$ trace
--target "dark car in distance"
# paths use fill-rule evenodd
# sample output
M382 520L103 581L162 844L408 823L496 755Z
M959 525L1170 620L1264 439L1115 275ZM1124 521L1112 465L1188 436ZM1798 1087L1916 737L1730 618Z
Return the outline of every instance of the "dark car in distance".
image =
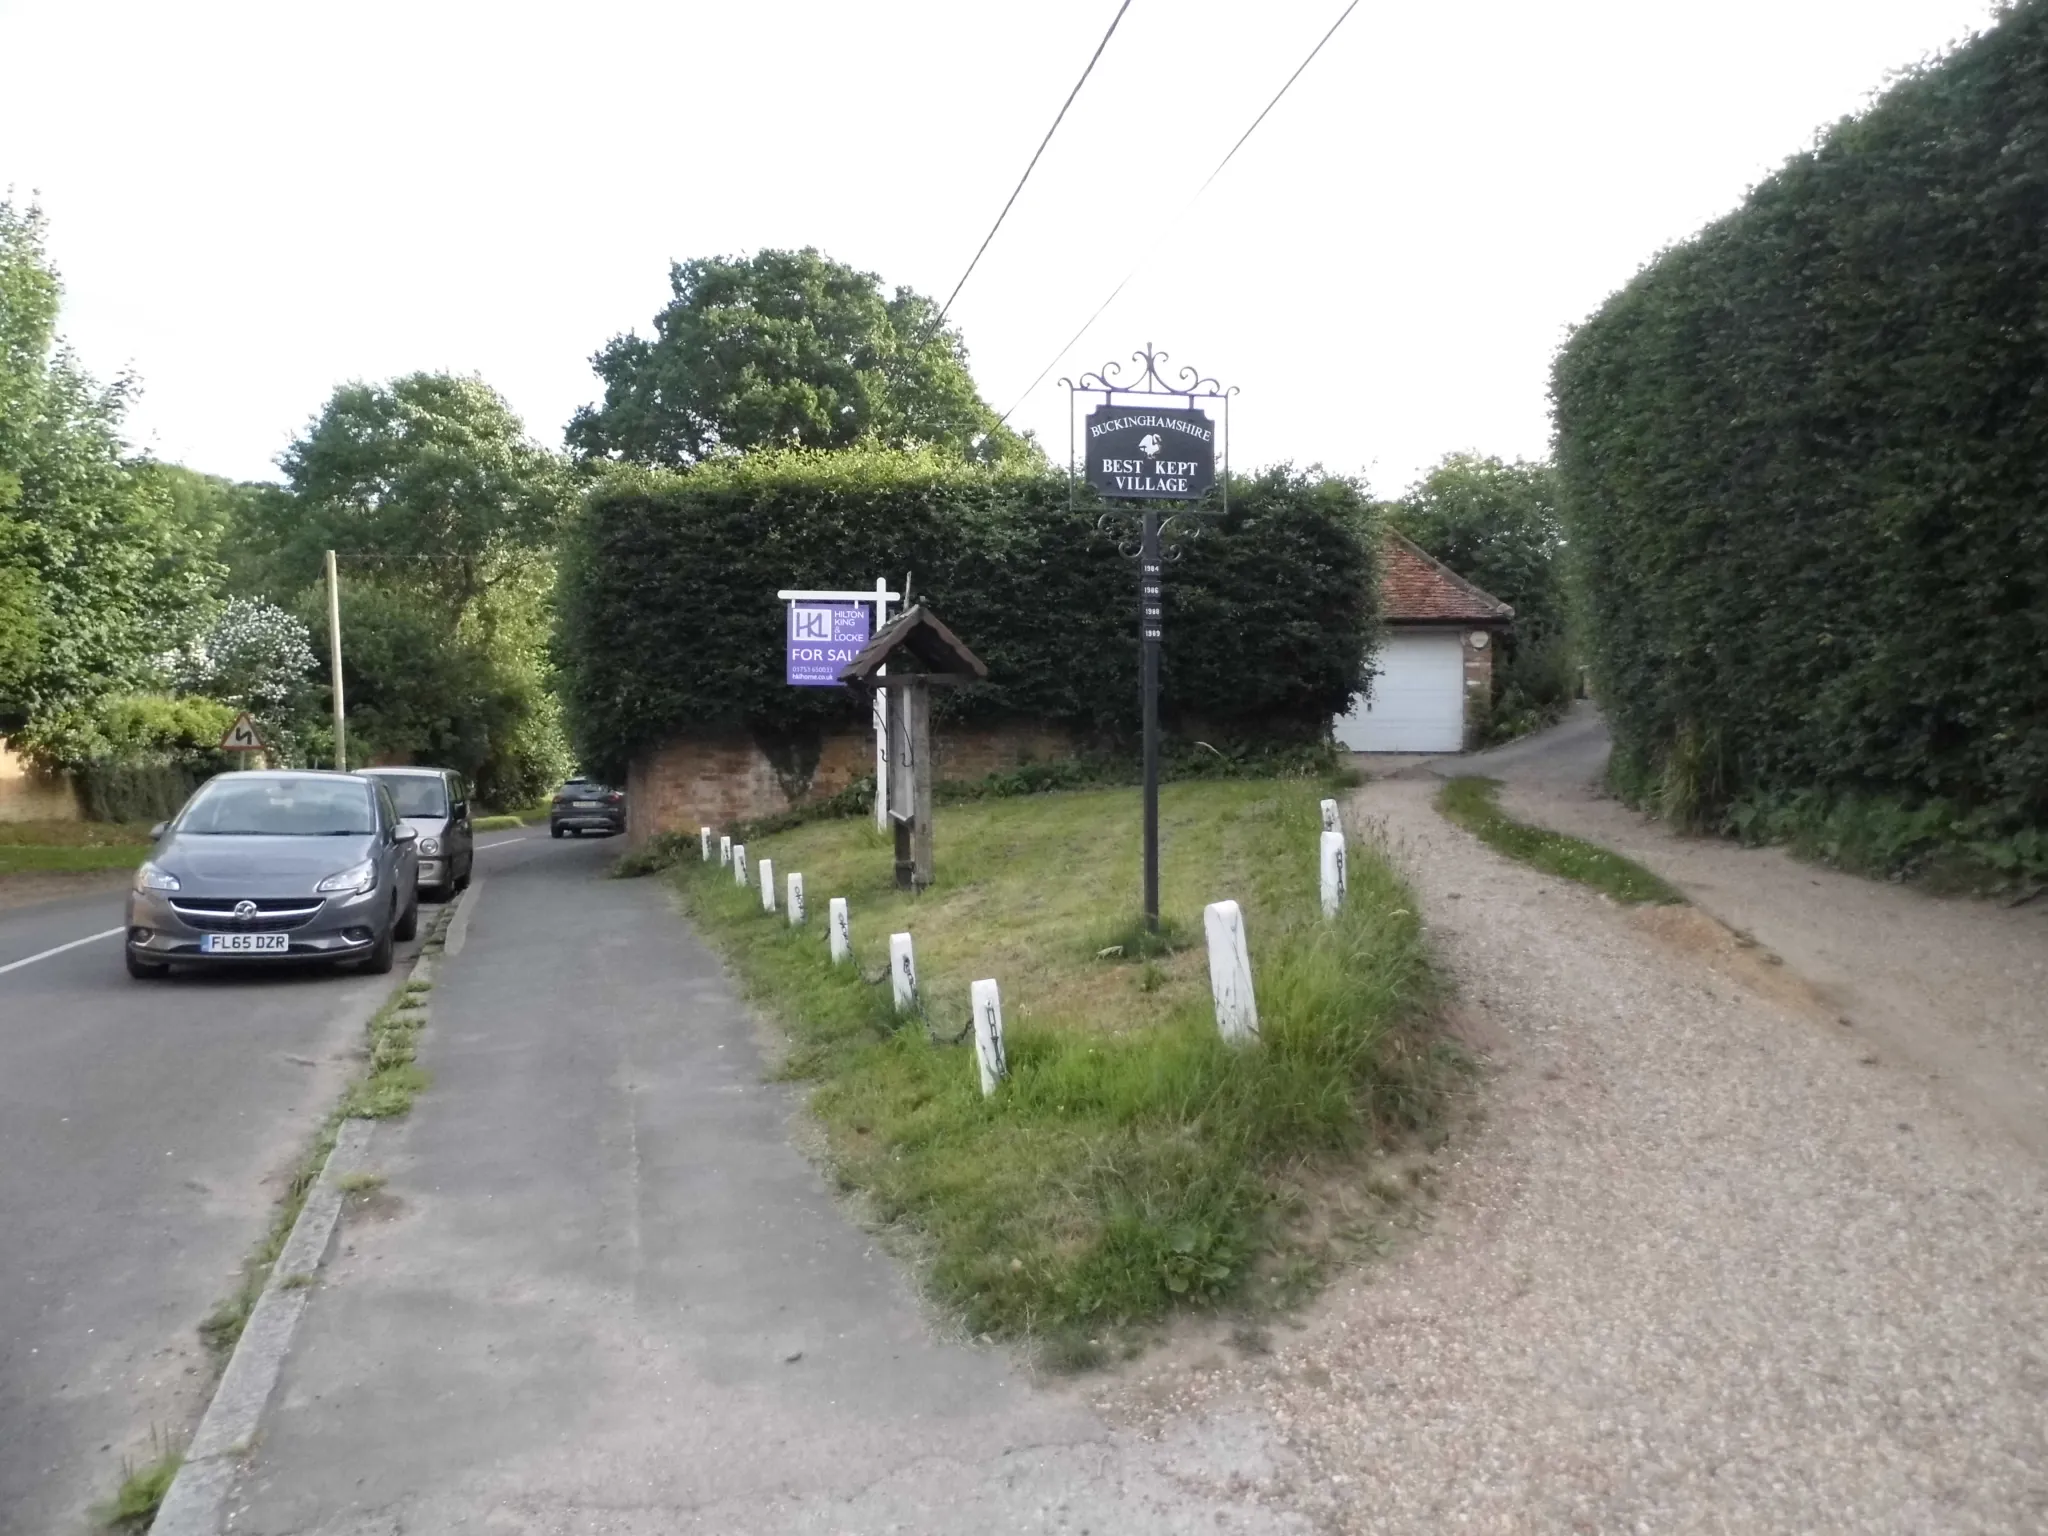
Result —
M216 775L197 789L172 821L155 828L155 846L135 877L127 903L124 957L131 977L163 977L174 963L242 967L301 961L358 961L371 973L390 971L396 941L414 938L419 920L417 831L400 816L389 792L380 784L354 774L302 771L236 771Z
M431 767L393 766L359 769L362 776L381 783L389 790L398 812L418 832L419 880L423 899L444 903L469 886L474 863L474 839L467 781L456 771Z
M626 824L626 798L624 792L587 778L575 778L564 783L552 796L549 816L551 837L559 838L570 832L579 835L586 831L600 831L610 834L623 834Z

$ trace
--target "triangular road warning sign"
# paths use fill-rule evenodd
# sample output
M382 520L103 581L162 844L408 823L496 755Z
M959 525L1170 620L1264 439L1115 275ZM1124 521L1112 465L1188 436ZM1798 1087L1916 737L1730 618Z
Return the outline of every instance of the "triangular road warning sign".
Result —
M237 717L220 742L220 751L261 751L266 748L248 712L243 712Z

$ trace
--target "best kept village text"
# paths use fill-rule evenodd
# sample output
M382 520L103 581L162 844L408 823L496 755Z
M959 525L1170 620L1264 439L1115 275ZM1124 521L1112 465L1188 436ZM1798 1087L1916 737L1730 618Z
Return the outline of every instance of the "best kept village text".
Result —
M1146 459L1102 458L1099 472L1110 480L1117 491L1133 494L1194 493L1190 479L1201 466L1197 461L1184 461L1154 457ZM1183 434L1206 443L1213 439L1213 430L1177 417L1135 413L1088 424L1091 439L1110 433L1126 433L1138 427Z

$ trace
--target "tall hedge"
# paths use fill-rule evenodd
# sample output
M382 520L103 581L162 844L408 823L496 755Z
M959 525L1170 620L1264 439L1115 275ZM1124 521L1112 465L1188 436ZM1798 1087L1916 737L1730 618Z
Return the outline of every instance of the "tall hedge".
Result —
M616 774L637 752L674 734L742 726L767 743L802 744L860 719L860 704L842 690L790 687L784 682L782 589L864 587L883 576L897 589L904 578L990 666L989 683L941 699L955 718L1033 717L1112 741L1137 729L1136 566L1096 524L1096 511L1069 511L1065 476L1039 468L969 465L932 453L858 451L735 456L680 471L618 470L594 487L566 535L560 595L560 660L572 733L587 768ZM1364 504L1354 484L1279 469L1233 483L1231 513L1186 542L1168 575L1161 699L1168 722L1232 735L1317 736L1359 686L1376 614L1373 557Z
M1658 259L1573 335L1556 364L1553 389L1564 511L1595 677L1615 730L1618 770L1646 782L1661 774L1670 800L1706 820L1736 798L1815 794L1946 801L2007 826L2048 824L2048 242L2048 0L2022 0L1991 30L1904 81L1760 186L1738 211Z

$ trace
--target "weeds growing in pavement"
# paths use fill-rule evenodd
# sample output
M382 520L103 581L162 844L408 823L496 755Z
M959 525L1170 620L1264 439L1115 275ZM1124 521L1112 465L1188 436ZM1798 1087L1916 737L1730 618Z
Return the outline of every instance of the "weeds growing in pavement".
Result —
M152 1428L150 1435L152 1459L138 1468L124 1460L122 1481L111 1499L94 1510L94 1517L103 1528L119 1532L146 1531L153 1521L182 1462L182 1456L165 1448L157 1429Z
M1600 845L1515 820L1497 804L1499 780L1471 777L1446 780L1435 799L1438 809L1450 820L1469 831L1496 850L1539 869L1592 887L1625 904L1682 904L1686 898L1671 885L1641 865Z

